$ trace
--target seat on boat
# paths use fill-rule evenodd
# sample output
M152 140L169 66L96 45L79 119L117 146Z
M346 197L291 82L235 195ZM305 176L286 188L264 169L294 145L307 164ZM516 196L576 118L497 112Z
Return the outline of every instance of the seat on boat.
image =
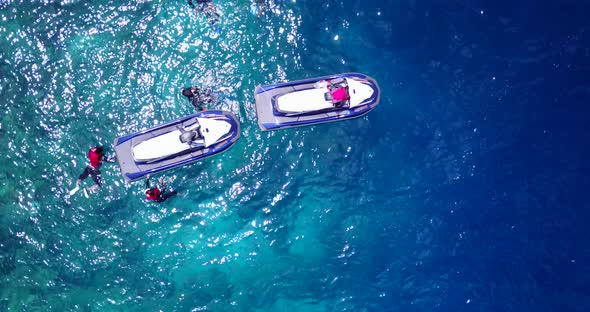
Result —
M330 80L329 81L330 86L331 84L332 89L342 87L346 87L347 85L347 83L345 79L343 78L335 78Z

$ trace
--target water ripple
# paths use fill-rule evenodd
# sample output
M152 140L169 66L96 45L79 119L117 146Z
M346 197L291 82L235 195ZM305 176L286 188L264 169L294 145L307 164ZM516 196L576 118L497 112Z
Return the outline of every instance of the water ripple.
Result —
M458 201L450 207L435 203L434 194L477 175L480 128L474 125L478 113L460 105L457 96L472 104L488 89L472 85L482 77L433 59L417 76L415 68L404 69L425 82L404 78L400 59L411 53L391 43L397 35L406 39L407 26L421 8L412 2L396 4L408 14L393 20L393 13L369 1L306 3L272 0L261 18L249 13L250 1L214 1L222 14L219 33L203 16L195 14L184 2L153 1L125 3L70 1L0 1L0 144L6 148L0 155L0 196L5 199L0 207L0 272L5 286L0 288L0 308L42 307L52 310L97 309L193 310L239 311L245 309L314 311L381 310L394 300L430 309L439 306L455 280L454 264L437 270L434 258L448 251L459 255L474 233L470 229L452 228L458 236L443 242L445 227L451 227L447 211L468 206ZM179 195L163 204L145 203L142 183L125 184L116 165L103 165L104 187L99 195L86 199L81 195L65 196L86 164L87 147L100 143L108 147L114 139L195 112L179 91L191 84L213 89L217 99L209 108L232 111L242 122L242 139L222 155L162 174L168 184L179 191ZM353 121L272 132L260 132L254 116L254 86L337 72L364 71L378 73L390 93L374 113ZM477 57L477 49L458 34L445 48L465 60ZM405 98L407 79L436 94L419 105ZM442 23L459 32L451 22L455 13L442 14ZM540 62L557 54L534 52L534 62ZM507 96L509 85L492 90L496 95ZM477 293L479 288L463 285Z

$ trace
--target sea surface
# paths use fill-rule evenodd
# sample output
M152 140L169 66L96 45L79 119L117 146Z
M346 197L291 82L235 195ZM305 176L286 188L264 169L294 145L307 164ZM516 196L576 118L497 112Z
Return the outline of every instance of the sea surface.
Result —
M260 18L252 13L250 1L214 0L222 16L218 26L192 11L184 1L76 1L0 0L0 311L574 311L590 311L590 148L589 110L590 96L590 5L589 1L375 0L314 1L309 0L269 1ZM113 139L196 112L180 91L191 84L213 89L218 100L208 108L232 111L241 121L241 138L230 150L220 155L158 175L181 194L161 204L146 202L142 182L125 183L116 164L103 164L104 188L88 200L81 193L67 196L86 163L89 145L103 144L111 156ZM256 121L253 93L255 86L343 72L361 72L376 78L382 90L381 103L371 113L359 119L271 132L260 132Z

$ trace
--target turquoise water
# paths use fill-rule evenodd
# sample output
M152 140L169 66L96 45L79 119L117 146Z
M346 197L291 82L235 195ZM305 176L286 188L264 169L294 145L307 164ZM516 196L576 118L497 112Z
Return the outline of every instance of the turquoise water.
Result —
M369 134L369 117L348 124L263 134L257 127L253 105L253 90L256 85L328 72L302 66L307 41L301 33L302 9L295 5L272 6L261 19L249 14L249 5L219 1L218 6L223 13L221 34L214 31L203 17L195 15L181 2L152 1L123 3L113 1L75 2L2 4L0 34L2 77L2 145L9 148L2 156L2 212L3 283L1 307L11 310L173 310L207 309L217 311L240 310L318 310L352 307L348 300L352 293L329 289L341 283L345 273L338 266L362 247L361 239L372 235L368 218L354 211L370 203L371 183L363 173L376 151L362 151L354 144ZM124 184L116 165L103 165L104 188L99 195L87 200L79 193L69 199L66 195L85 165L85 154L90 144L110 144L114 138L192 113L194 109L181 97L180 88L192 85L208 86L220 94L220 101L208 108L231 110L242 122L242 138L230 151L219 157L166 173L165 180L182 194L161 205L145 203L141 183ZM363 188L347 189L347 181L333 182L353 175ZM339 62L332 69L342 72L359 69Z
M250 13L250 1L214 1L222 14L219 31L181 1L0 1L0 229L0 311L548 311L586 311L590 308L587 231L588 143L587 118L590 30L585 2L566 3L458 1L271 1L260 18ZM103 165L104 187L96 197L66 196L85 166L88 146L102 143L111 154L113 139L193 113L195 109L180 94L182 88L193 85L212 88L220 100L208 108L232 111L241 121L241 139L222 155L161 174L181 194L161 204L145 202L142 182L125 184L116 164ZM383 93L379 106L366 116L355 120L263 133L257 127L253 94L254 86L351 71L369 74L379 82Z

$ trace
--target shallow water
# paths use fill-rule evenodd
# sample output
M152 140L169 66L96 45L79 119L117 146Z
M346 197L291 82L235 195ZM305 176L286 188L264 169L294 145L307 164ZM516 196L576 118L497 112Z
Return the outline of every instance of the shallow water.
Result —
M273 1L260 19L250 13L249 2L216 0L222 14L220 33L181 1L94 2L74 1L48 2L0 1L0 143L4 150L0 155L0 310L15 311L157 311L453 311L488 310L511 311L587 311L590 250L587 241L588 204L583 195L590 184L588 177L587 72L590 67L588 5L572 1L553 5L527 1L518 4L477 1L400 1L390 4L374 1ZM116 165L103 165L104 186L98 197L65 196L83 169L88 146L99 143L107 146L118 136L144 129L195 112L179 92L190 84L213 88L220 101L208 108L232 111L242 122L242 136L233 148L221 155L162 174L181 195L162 204L145 203L142 182L125 184ZM380 105L372 113L356 120L271 132L260 132L256 123L253 94L254 86L348 71L364 72L379 80L383 93Z

